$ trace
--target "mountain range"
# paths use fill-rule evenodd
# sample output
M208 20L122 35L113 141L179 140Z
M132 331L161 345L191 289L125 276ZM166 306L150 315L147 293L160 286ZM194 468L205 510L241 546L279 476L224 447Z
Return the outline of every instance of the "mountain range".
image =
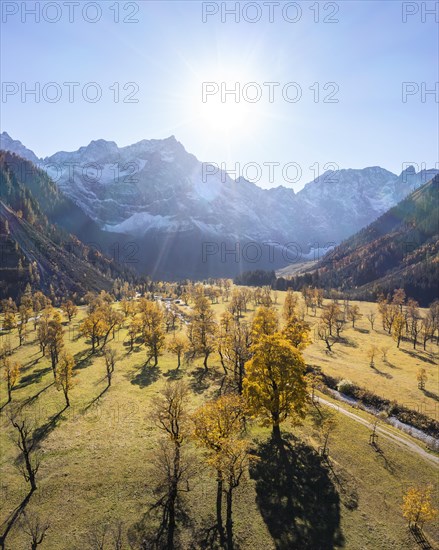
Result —
M58 222L70 231L82 233L78 236L85 242L98 242L105 253L116 246L123 251L122 260L131 259L140 272L163 278L231 276L247 269L273 269L307 257L312 248L334 245L366 226L436 174L439 170L425 170L417 173L411 166L398 175L379 167L327 171L297 192L283 186L264 189L242 178L234 180L225 172L202 163L172 136L162 140L144 140L126 147L118 147L113 141L97 140L72 152L61 151L39 160L35 153L3 131L0 137L0 148L20 155L43 169L56 183L62 195L75 206L74 213L61 216Z
M293 283L296 287L308 284L330 289L338 289L356 298L365 299L375 298L379 293L392 294L395 288L404 288L407 295L415 299L422 305L427 305L439 297L438 289L439 271L439 174L416 190L369 225L334 248L326 256L304 275L297 275Z

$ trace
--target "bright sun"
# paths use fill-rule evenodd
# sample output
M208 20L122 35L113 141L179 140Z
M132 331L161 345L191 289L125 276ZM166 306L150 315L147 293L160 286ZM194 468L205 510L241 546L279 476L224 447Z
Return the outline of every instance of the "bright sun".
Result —
M225 134L229 134L238 132L243 134L247 130L250 123L249 107L244 101L235 102L233 98L228 99L223 103L220 97L207 97L205 102L199 103L199 115L203 124L208 129Z
M205 71L199 71L195 73L196 78L192 82L191 96L192 106L192 117L201 131L213 133L220 138L228 137L237 139L241 139L254 129L257 112L261 106L248 101L243 89L246 82L255 81L255 77L243 68L218 66L211 67Z

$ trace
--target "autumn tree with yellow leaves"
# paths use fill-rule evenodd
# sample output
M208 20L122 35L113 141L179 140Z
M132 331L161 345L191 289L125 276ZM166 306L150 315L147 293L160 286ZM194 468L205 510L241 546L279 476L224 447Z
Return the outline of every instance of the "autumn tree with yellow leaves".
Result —
M203 363L206 373L208 369L208 358L215 348L215 337L217 330L217 326L215 320L215 314L207 298L203 295L196 295L195 302L190 317L188 329L188 336L193 356L199 355L203 356Z
M434 519L437 513L437 509L434 508L432 498L432 484L425 487L409 487L403 496L402 511L404 517L408 522L410 528L422 528L425 523Z
M216 470L217 480L216 513L217 527L221 546L225 546L226 536L224 529L222 511L223 495L225 491L226 497L226 525L228 548L233 548L233 539L232 532L233 528L232 515L233 491L239 484L244 472L248 458L248 446L243 437L245 406L244 400L236 394L226 394L213 401L205 403L193 414L194 430L194 437L198 444L206 449L206 462Z
M132 352L134 348L134 344L141 333L142 325L140 318L133 316L130 320L127 329L129 342L130 346L129 351Z
M283 316L285 320L287 320L296 315L296 311L298 302L298 298L296 294L290 289L286 292L283 309Z
M251 355L252 334L248 322L236 320L230 312L227 311L222 314L219 325L218 338L218 353L220 357L221 363L226 374L231 376L235 382L237 387L238 393L242 394L242 384L245 371L245 363L250 359Z
M104 358L106 369L107 385L108 389L111 385L112 379L115 369L116 364L119 360L119 356L115 348L107 346L104 349Z
M98 310L91 311L89 314L80 325L80 331L82 335L90 340L92 347L91 354L95 353L96 346L99 346L101 340L105 335L108 329L107 324Z
M65 314L68 318L69 323L71 322L73 317L78 314L78 309L76 305L74 304L72 300L66 300L61 304L61 308Z
M253 342L256 342L264 336L272 335L278 330L279 324L279 319L275 308L264 306L259 307L254 316L251 328Z
M427 374L426 369L422 367L418 369L417 374L418 388L422 390L426 389L425 388L425 385L428 378Z
M57 365L59 361L60 354L64 347L64 338L62 325L61 321L61 317L59 313L55 312L52 319L48 322L46 340L46 344L50 354L52 370L56 380L56 373Z
M402 313L397 313L394 318L391 331L393 339L397 342L397 348L399 348L404 333L405 327L405 319Z
M307 401L307 389L305 377L305 364L301 353L287 340L279 333L261 337L253 347L253 357L246 365L246 375L243 383L244 395L251 414L260 418L264 425L271 425L273 438L279 440L281 436L279 425L289 417L297 421L305 416L305 409Z
M154 358L153 368L158 365L158 358L165 346L165 342L164 319L163 312L159 304L150 300L142 299L139 304L139 308L141 315L141 331L143 342L146 346L148 355L147 364Z
M4 380L6 381L7 387L8 399L7 403L11 402L12 398L12 390L16 385L18 381L20 373L21 365L16 362L12 362L7 356L3 356L0 361L0 367L2 371Z
M66 404L66 408L70 406L69 393L74 384L73 379L73 373L74 361L73 357L69 354L63 353L60 358L59 363L57 367L56 374L56 386L58 390L62 390L65 398Z
M282 331L283 336L295 347L301 350L311 343L310 336L310 325L302 318L298 315L297 306L298 299L296 295L290 290L286 294L283 311L283 316L285 320L285 325Z
M181 365L181 358L185 352L189 350L189 341L185 336L175 335L168 343L167 347L168 351L176 355L177 357L177 369L179 369Z
M305 321L300 319L294 315L289 318L286 323L282 331L282 334L286 340L288 340L292 345L298 349L302 350L311 343L310 334L310 325Z
M189 392L186 384L180 381L168 382L158 398L154 401L153 411L155 423L165 437L160 446L156 462L156 470L159 475L159 484L158 491L162 494L155 506L162 508L162 517L159 538L163 532L166 539L166 548L171 550L175 548L175 534L177 525L176 518L176 509L179 496L191 471L182 456L183 445L190 434L189 419L186 407Z

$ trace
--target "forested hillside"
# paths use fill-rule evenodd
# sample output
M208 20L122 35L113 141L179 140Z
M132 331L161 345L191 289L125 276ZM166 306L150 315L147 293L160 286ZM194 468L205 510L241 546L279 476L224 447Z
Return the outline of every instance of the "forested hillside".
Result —
M422 304L428 304L438 297L437 281L439 274L439 176L436 177L417 190L383 215L373 223L342 243L325 256L312 273L294 279L294 286L298 287L305 281L310 284L352 292L357 298L369 298L381 292L388 292L400 287Z
M0 297L19 296L29 284L52 294L54 298L68 294L83 294L89 290L110 289L116 276L133 280L133 274L102 253L92 242L85 244L76 236L61 226L56 222L67 219L66 212L76 213L72 203L61 195L53 181L42 171L29 162L9 153L0 152L0 243L1 247L0 288Z

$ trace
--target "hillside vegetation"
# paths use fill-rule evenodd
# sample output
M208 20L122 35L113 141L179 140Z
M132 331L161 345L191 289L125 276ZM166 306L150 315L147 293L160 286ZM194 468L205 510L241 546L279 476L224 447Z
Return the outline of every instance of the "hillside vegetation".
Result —
M306 277L298 276L292 285L296 288L304 282L326 288L335 288L361 299L375 297L381 292L389 293L395 288L404 288L407 294L425 305L438 298L439 258L439 176L435 176L432 180L414 192L371 224L330 251Z
M117 277L132 281L135 275L102 252L102 248L91 240L94 235L92 225L75 205L61 194L53 181L42 171L29 162L8 152L0 152L0 247L1 252L0 281L0 297L20 297L28 284L39 287L46 293L58 298L67 295L81 295L88 291L109 290ZM88 244L82 242L75 233L86 236Z

